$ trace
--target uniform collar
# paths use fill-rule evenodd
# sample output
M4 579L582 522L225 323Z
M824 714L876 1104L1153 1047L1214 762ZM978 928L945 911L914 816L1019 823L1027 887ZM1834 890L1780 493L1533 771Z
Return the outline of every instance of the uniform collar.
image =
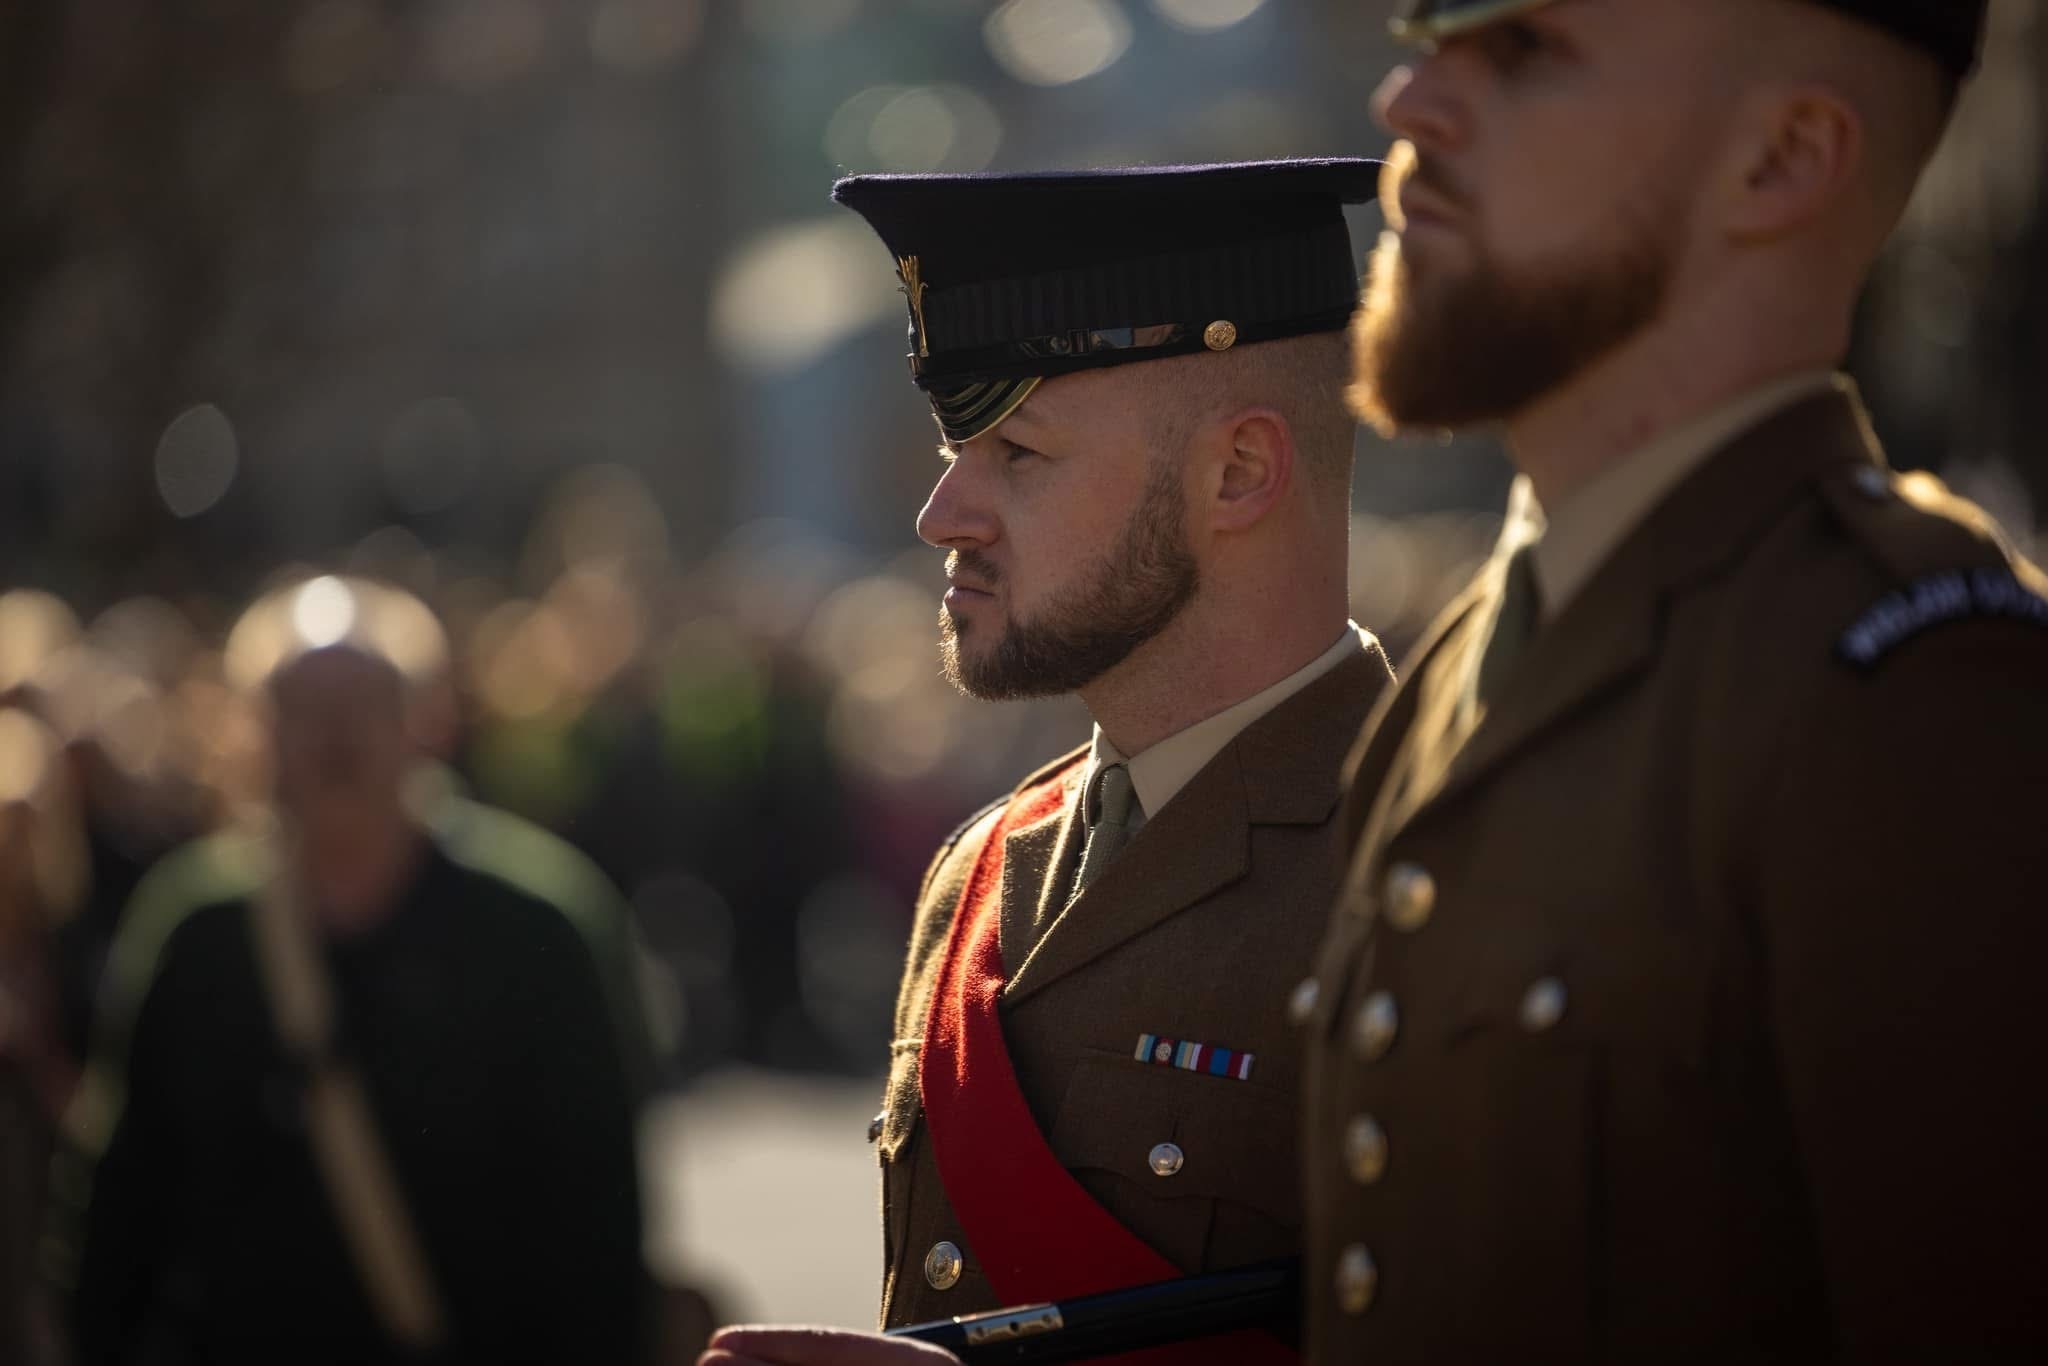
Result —
M1883 468L1883 456L1851 380L1837 376L1824 391L1782 407L1724 443L1630 528L1576 597L1564 604L1525 647L1510 685L1454 757L1415 789L1421 792L1408 814L1452 799L1580 707L1654 662L1668 603L1743 555L1762 525L1819 482L1859 467ZM1472 612L1498 594L1498 579L1483 574L1462 613L1432 648L1438 651L1483 648L1484 637ZM1408 672L1426 688L1435 673L1440 693L1460 678L1453 663L1433 671L1425 659Z
M1764 383L1657 437L1550 507L1535 507L1533 493L1527 495L1538 531L1533 554L1544 619L1551 620L1584 588L1596 570L1661 501L1712 454L1772 414L1834 385L1834 376L1826 371L1810 371ZM1518 519L1511 509L1509 531Z
M1132 827L1158 814L1207 764L1249 726L1353 656L1366 650L1369 637L1352 621L1331 646L1305 666L1264 689L1152 745L1135 756L1124 756L1099 728L1095 728L1086 780L1091 783L1101 767L1122 762L1129 766L1140 812L1133 813Z

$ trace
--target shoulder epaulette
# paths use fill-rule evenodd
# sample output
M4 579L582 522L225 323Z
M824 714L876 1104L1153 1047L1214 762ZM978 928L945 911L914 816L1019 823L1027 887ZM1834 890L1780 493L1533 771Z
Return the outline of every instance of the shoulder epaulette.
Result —
M1829 475L1819 486L1838 523L1895 584L1906 584L1924 576L1949 570L2005 565L2014 555L1997 525L1980 507L1952 493L1940 479L1926 472L1896 473L1875 465L1861 465Z
M929 863L920 887L919 902L923 901L937 874L968 834L1009 804L1017 794L1013 791L1005 794L976 811L952 832L940 846ZM1018 790L1043 782L1086 758L1090 749L1084 745L1043 766L1024 780Z
M935 858L942 859L947 856L974 827L1006 804L1010 798L1005 794L977 810L952 831L941 844Z
M1952 493L1936 476L1922 472L1894 474L1876 466L1860 466L1823 485L1828 501L1851 534L1877 559L1892 587L1859 613L1837 639L1836 654L1845 664L1871 670L1898 648L1936 626L1974 620L2010 620L2048 627L2048 588L2039 571L2012 550L1994 521L1980 507Z

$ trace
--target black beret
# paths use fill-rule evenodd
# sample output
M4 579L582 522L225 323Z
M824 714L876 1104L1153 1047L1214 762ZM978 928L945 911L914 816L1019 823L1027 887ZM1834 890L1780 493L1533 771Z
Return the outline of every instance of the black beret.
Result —
M1982 43L1988 0L1804 0L1820 4L1876 25L1933 54L1955 75L1966 75L1976 63ZM1550 0L1402 0L1392 24L1396 35L1412 42L1433 40L1554 2Z
M864 216L895 259L910 311L910 368L950 441L969 441L1000 423L1047 376L1345 327L1356 303L1358 276L1342 205L1370 200L1377 190L1378 162L1345 158L1017 174L865 175L839 180L832 198Z

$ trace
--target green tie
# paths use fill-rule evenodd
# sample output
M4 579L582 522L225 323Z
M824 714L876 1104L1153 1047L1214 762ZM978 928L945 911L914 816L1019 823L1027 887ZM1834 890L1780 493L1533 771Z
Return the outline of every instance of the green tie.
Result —
M1491 704L1538 625L1540 614L1540 595L1534 569L1534 541L1516 548L1507 561L1500 607L1480 662L1477 679L1477 697L1482 706Z
M1104 766L1099 770L1090 786L1088 803L1084 811L1088 818L1088 831L1072 897L1076 899L1097 878L1126 841L1134 793L1128 765L1118 763Z

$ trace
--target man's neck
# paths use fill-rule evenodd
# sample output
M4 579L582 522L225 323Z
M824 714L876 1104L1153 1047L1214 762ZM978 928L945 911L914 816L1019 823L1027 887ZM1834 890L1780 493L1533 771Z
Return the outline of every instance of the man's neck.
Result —
M1294 604L1273 604L1268 612L1240 610L1210 614L1191 607L1179 620L1079 694L1098 727L1122 755L1135 756L1168 737L1261 692L1314 662L1347 630L1348 615L1341 594L1310 612Z
M346 939L375 929L396 915L426 853L426 835L401 812L373 837L353 839L344 847L322 848L312 844L301 845L301 882L320 929L331 938Z
M1511 459L1530 479L1540 503L1553 506L1657 438L1756 388L1797 374L1837 368L1846 349L1846 338L1826 328L1781 326L1779 319L1695 310L1661 320L1508 420L1504 436Z

